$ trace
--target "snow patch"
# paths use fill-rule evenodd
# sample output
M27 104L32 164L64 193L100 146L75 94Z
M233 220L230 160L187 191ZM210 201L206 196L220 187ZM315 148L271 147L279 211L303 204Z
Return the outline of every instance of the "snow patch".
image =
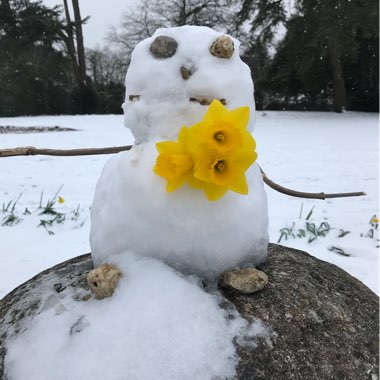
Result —
M194 379L224 379L233 378L238 360L234 340L241 344L254 344L256 337L269 339L270 331L257 319L251 324L240 317L236 311L222 309L220 305L221 299L218 292L208 293L199 284L199 279L182 275L158 261L139 257L129 253L122 257L115 258L114 264L122 270L123 276L113 297L101 301L93 300L82 302L75 301L70 290L65 290L61 299L48 297L40 314L30 322L26 330L9 341L5 364L9 380L92 379L96 377L109 380Z

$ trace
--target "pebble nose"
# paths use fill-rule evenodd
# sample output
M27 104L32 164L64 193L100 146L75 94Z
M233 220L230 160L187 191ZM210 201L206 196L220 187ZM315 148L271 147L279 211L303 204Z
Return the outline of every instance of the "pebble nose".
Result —
M192 74L192 71L191 70L186 68L185 66L181 66L180 68L180 72L182 77L184 80L188 80Z

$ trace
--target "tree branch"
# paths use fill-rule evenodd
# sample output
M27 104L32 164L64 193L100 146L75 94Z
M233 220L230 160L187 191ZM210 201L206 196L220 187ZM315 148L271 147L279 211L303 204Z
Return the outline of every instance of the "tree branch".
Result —
M27 147L20 147L9 149L0 150L0 158L4 157L27 156L41 155L56 156L79 156L88 155L111 154L117 153L123 151L127 151L131 149L132 145L113 147L101 148L70 149L56 149L36 148L31 146ZM318 193L311 193L298 191L286 188L269 179L265 172L260 168L261 173L263 177L263 180L268 186L277 191L284 194L295 197L313 199L319 199L324 200L330 198L337 198L361 196L366 196L365 192L334 193L327 194L322 192Z

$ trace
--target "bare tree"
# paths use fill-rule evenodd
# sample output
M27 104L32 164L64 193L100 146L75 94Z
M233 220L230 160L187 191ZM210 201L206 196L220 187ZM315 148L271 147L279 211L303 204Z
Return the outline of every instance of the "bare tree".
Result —
M236 0L152 0L141 0L138 5L123 14L119 28L112 28L109 33L107 38L109 42L114 43L128 56L138 42L152 35L158 27L170 27L186 25L201 25L213 27L220 30L226 30L227 19L231 17L232 5L238 1Z
M121 21L119 28L111 27L107 37L107 40L111 43L115 44L124 53L128 60L133 49L138 42L152 35L157 28L170 26L169 24L165 19L162 14L157 14L156 12L155 5L156 1L142 0L137 6L122 14Z
M107 85L112 82L115 83L123 83L128 64L123 55L119 52L112 51L108 48L86 49L86 58L87 72L91 79L95 87Z

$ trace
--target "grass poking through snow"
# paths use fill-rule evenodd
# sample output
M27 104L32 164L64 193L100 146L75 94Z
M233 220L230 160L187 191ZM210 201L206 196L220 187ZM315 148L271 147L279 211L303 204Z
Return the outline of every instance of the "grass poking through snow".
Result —
M22 194L20 194L18 198L12 200L7 203L3 203L2 208L2 213L4 214L1 225L3 227L11 227L23 221L20 215L25 216L23 217L37 215L39 219L39 223L36 227L43 227L49 235L54 235L55 233L52 229L55 225L62 224L66 221L67 215L71 221L77 222L79 219L82 211L79 204L77 207L67 214L57 208L64 203L64 198L59 195L62 189L63 184L57 191L52 198L48 199L44 203L44 191L41 192L39 203L37 207L31 211L27 206L24 210L21 215L19 209L18 204ZM74 228L78 228L84 226L84 220L80 224L75 226Z
M333 238L343 239L343 238L352 233L353 232L342 228L333 227L327 222L327 218L323 221L310 221L314 211L314 205L310 210L304 220L302 219L303 209L303 202L301 205L299 216L300 221L293 221L290 226L284 227L279 230L280 235L277 242L280 243L292 239L305 239L309 245L317 240L321 240L329 235L331 238L335 231L339 231ZM373 215L369 221L370 229L365 233L360 233L360 237L369 238L375 240L377 249L379 246L379 237L378 230L379 220L376 215ZM334 245L327 247L327 251L333 252L346 257L351 256L351 254L341 247L337 245Z

